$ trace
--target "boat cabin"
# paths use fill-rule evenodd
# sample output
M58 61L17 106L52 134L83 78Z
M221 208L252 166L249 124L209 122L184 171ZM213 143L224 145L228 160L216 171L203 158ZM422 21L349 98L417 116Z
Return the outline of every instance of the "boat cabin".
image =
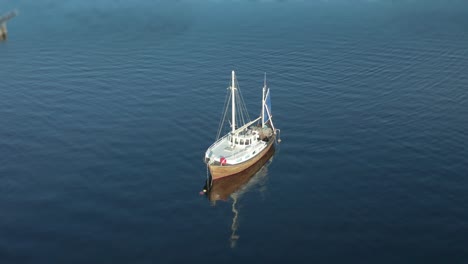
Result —
M230 146L232 147L239 146L247 146L255 144L259 139L259 135L257 131L247 130L247 132L241 133L232 134L228 136L228 141L230 142Z

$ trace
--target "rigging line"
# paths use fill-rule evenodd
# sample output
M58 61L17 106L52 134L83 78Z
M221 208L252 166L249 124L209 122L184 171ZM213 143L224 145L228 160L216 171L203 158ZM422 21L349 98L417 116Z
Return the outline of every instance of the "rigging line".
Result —
M243 112L244 112L242 106L242 98L239 94L238 98L239 100L238 105L240 110L239 113L240 120L239 118L240 124L240 126L243 126L245 124L245 120Z
M247 111L247 110L244 99L241 94L242 99L241 100L242 109L243 113L243 118L246 119L248 119L248 115L246 115ZM250 121L251 120L245 120L244 123L244 124Z
M238 84L237 78L234 79L234 84L236 88L235 91L234 96L235 94L236 112L235 114L236 118L236 123L235 125L236 129L241 126L242 120L241 121L241 116L238 114L240 113L239 97L240 88Z
M221 126L219 127L218 132L217 138L219 139L221 132L222 134L223 129L225 126L225 122L227 114L229 107L229 102L231 98L231 94L229 93L227 96L227 98L225 108L223 119Z
M241 123L240 110L238 112L237 110L235 114L236 116L236 129L239 128ZM239 104L238 100L236 100L236 109L239 109ZM235 98L237 99L239 98Z
M225 110L227 106L226 106L228 102L229 93L227 93L225 97L225 101L223 107L223 111L225 111ZM223 116L226 115L222 113L222 118L223 117L220 121L218 129L219 131L219 127L221 126L221 123L224 123L224 118Z
M243 115L244 115L246 119L250 120L250 119L246 105L244 100L241 101L243 102L241 102L243 106L242 105L243 109Z
M242 100L243 107L244 113L244 115L247 120L248 123L250 120L251 120L249 115L248 110L247 108L244 100Z
M240 112L242 120L242 123L245 124L250 121L250 117L247 110L240 86L238 80L236 79L237 84L238 88L238 92L239 96L238 95L239 101L238 99L239 103ZM247 121L245 120L246 118L247 120Z
M236 124L235 122L236 129L238 126L239 119L238 114L239 110L238 105L239 102L238 97L238 93L239 87L236 87L236 89L234 93L235 99L235 108Z
M240 103L241 113L243 124L246 124L245 108L244 107L246 106L242 105L242 100Z
M225 125L224 125L226 118L226 117L228 110L227 111L228 107L226 107L226 110L225 110L222 123L218 130L217 140L218 139L219 139L221 133ZM230 96L229 97L230 99Z
M243 122L246 123L250 121L249 117L248 119L247 109L248 108L246 108L244 100L243 99L241 103L243 104L243 115L244 119L247 119Z
M236 118L236 125L235 123L236 129L239 127L240 127L241 119L239 114L241 110L239 106L239 98L240 88L238 84L237 78L233 80L235 81L234 85L236 86L236 93L233 95L237 96L235 97L236 109L236 114L235 112Z
M241 108L243 112L243 116L244 114L247 120L248 123L251 119L246 106L245 101L243 97L242 93L239 89L239 93L241 98L240 102L241 100Z
M239 125L238 127L236 123L236 128L241 126L242 122L243 122L242 119L241 111L242 111L240 104L240 99L237 93L236 96L236 109L238 109L238 111L236 111L236 121L238 121Z
M226 116L228 109L228 103L231 97L231 93L228 92L226 95L226 99L223 107L224 111L224 114L222 115L222 119L221 119L218 127L218 131L217 135L216 140L218 140L223 129Z

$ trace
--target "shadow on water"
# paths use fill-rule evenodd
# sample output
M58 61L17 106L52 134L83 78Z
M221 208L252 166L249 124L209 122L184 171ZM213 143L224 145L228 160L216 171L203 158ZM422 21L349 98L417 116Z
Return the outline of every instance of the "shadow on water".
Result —
M251 190L255 186L261 185L265 183L265 180L268 174L268 167L273 160L276 146L273 146L255 165L240 173L224 178L213 181L209 188L206 184L204 188L207 197L214 206L218 200L227 201L231 198L232 200L232 208L233 216L231 228L232 233L230 238L231 244L231 248L234 248L239 237L236 232L238 228L238 221L239 211L237 206L240 198L247 192Z

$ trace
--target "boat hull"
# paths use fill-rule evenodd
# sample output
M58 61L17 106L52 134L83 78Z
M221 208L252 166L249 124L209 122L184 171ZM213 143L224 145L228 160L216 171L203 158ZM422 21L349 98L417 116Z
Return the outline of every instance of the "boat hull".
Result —
M266 164L272 157L275 151L274 145L258 162L247 169L243 172L231 175L228 177L224 177L213 182L207 191L208 191L208 197L210 201L215 202L218 200L222 200L227 201L231 194L232 194L247 186L251 181L255 177L262 177L266 176L267 171ZM261 169L264 172L260 173Z
M208 165L210 172L212 180L216 180L236 174L243 172L258 163L268 152L272 148L274 148L275 137L274 136L270 138L267 146L262 151L252 158L244 162L238 164L232 165L224 165L224 166L212 164Z

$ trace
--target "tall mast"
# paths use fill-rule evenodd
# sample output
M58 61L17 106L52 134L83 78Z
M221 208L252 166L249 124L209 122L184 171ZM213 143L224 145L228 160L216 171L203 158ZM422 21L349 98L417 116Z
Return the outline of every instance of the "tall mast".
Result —
M265 71L264 78L264 84L262 92L262 105L261 103L262 109L261 113L262 119L262 128L265 122L264 117L265 99L266 83L266 73Z
M236 72L232 71L232 83L231 88L232 106L232 133L234 133L235 129L236 122L235 117L235 73Z

